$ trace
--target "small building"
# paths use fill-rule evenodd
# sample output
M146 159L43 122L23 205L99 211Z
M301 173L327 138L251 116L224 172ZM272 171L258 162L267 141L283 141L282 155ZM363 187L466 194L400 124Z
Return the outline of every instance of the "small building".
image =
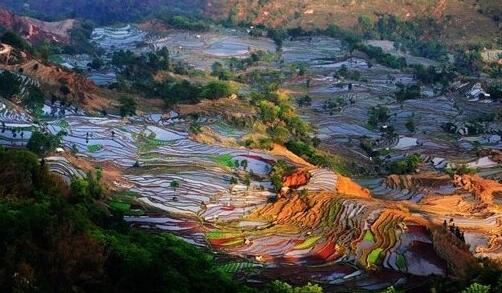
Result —
M472 87L467 93L466 95L469 99L469 101L477 101L490 98L490 94L485 91L482 87L481 83L477 83L472 86Z

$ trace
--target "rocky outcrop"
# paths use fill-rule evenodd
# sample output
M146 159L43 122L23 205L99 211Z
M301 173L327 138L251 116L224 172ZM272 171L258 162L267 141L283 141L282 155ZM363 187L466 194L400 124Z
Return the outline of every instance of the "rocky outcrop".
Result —
M30 42L35 43L44 41L64 43L68 43L70 40L69 31L75 26L76 22L75 20L67 20L55 22L47 22L32 18L19 16L5 9L0 8L0 26L4 26L7 30L14 31Z
M494 196L498 194L502 193L502 184L492 180L482 178L478 176L464 175L454 175L454 184L459 187L468 192L471 192L475 198L483 203L488 204L492 204Z
M351 196L365 198L370 198L370 191L367 189L362 187L350 179L350 178L339 175L338 176L337 189L337 193L346 195Z
M305 185L309 183L310 177L310 173L304 170L298 170L283 178L283 184L282 182L283 187L291 188L295 189Z

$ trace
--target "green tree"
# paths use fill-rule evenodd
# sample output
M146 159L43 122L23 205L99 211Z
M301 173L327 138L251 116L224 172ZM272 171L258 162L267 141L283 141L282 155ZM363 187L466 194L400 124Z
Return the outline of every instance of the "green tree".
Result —
M42 107L45 100L45 97L43 93L38 86L30 86L28 89L28 94L23 100L23 102L27 108L31 111L36 113L41 110Z
M248 190L251 184L251 179L249 174L246 174L246 175L243 181L244 185L246 185L246 186Z
M218 77L219 80L228 80L231 78L231 74L229 70L225 69L225 67L219 62L215 62L211 67L212 70L211 73L212 76Z
M38 131L34 131L31 136L26 146L27 149L40 156L44 156L53 151L60 145L61 139L59 135L53 135L49 133L40 132Z
M291 134L287 128L280 125L276 125L278 126L272 127L269 129L269 133L271 137L274 142L282 145L283 144L287 141L289 140Z
M245 170L247 169L248 165L248 160L244 159L240 162L240 166Z
M488 92L491 96L491 98L499 100L502 100L502 81L498 82L496 82L490 85L488 89Z
M70 188L71 188L71 197L78 201L95 200L101 199L103 194L103 189L101 185L102 173L102 169L96 169L94 173L89 171L84 178L77 178L72 180Z
M390 117L388 108L384 106L380 105L379 105L375 107L371 107L368 111L368 116L369 116L368 120L368 124L373 127L379 126L377 125L381 123L386 123L389 119Z
M415 171L418 166L422 161L421 157L417 154L412 154L414 155L409 156L404 159L392 162L388 164L387 163L387 168L391 174L407 174L412 172Z
M406 291L395 289L392 285L391 287L389 287L385 290L380 292L383 293L403 293Z
M198 86L194 85L186 80L179 82L172 82L166 83L163 87L162 92L162 96L164 101L169 108L179 102L191 103L195 103L199 101L200 92L201 90Z
M192 133L197 135L198 134L202 133L202 127L200 123L196 121L195 121L191 123L189 129L191 133L192 131Z
M15 48L22 50L29 50L31 47L25 40L15 33L10 31L8 31L4 33L0 39L1 42L10 45Z
M125 222L121 213L109 208L102 198L92 196L91 184L100 186L97 171L93 179L72 183L72 189L80 193L77 198L60 177L48 171L47 167L34 154L24 150L0 148L0 228L0 258L2 262L0 284L0 292L69 292L73 291L84 292L173 292L177 291L190 292L255 292L253 290L237 283L232 277L218 269L213 257L204 251L179 239L170 233L152 233L131 227Z
M233 177L232 178L231 176L229 184L230 183L231 185L235 185L239 183L238 182L237 178Z
M258 105L260 112L260 119L266 122L274 122L278 117L281 110L281 108L273 103L273 102L263 100L261 101L260 101Z
M285 161L281 160L280 160L275 163L272 166L270 174L271 182L273 186L275 191L278 192L282 187L282 183L283 177L288 174L287 173L291 172L291 168Z
M180 184L177 180L173 180L170 182L170 186L173 190L175 194L176 192L176 188L177 190L180 186Z
M88 65L91 69L98 70L102 68L104 64L102 60L99 58L94 58Z
M301 97L296 100L299 107L310 106L312 101L311 97L308 95L306 95Z
M415 132L416 128L415 123L413 117L410 117L405 124L405 127L411 132Z
M0 96L1 96L5 98L10 98L20 93L21 89L21 78L14 74L8 71L3 71L0 75Z
M280 50L282 47L284 39L286 39L288 36L287 32L284 29L280 28L270 28L267 32L267 36L273 40L276 44L278 50Z
M490 290L491 286L489 285L484 285L477 283L473 283L468 287L463 290L462 293L490 293Z
M272 282L272 283L268 285L266 292L273 293L322 293L323 291L322 287L316 284L313 284L309 283L302 287L294 287L284 282L276 280Z
M133 98L126 96L122 96L120 99L120 114L122 117L131 116L136 114L136 110L137 104Z
M416 85L412 85L408 86L402 84L398 84L398 90L395 94L396 99L398 102L402 102L406 100L420 98L421 94L420 86Z
M375 33L374 24L370 17L366 15L361 15L363 16L359 16L358 21L359 27L365 39L369 39L374 38L376 34Z

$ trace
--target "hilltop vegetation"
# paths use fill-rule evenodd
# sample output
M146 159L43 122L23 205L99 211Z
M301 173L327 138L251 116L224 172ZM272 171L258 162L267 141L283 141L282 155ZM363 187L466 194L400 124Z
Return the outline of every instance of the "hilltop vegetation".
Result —
M491 38L496 38L499 31L498 26L501 22L502 14L499 1L454 0L450 1L440 0L395 1L387 0L363 1L331 0L316 0L299 2L294 0L232 0L228 1L220 0L213 1L203 0L177 1L170 0L124 1L107 1L75 0L69 6L67 1L59 0L46 1L32 0L24 1L2 0L1 4L23 14L49 19L79 18L92 20L98 23L137 21L158 14L172 26L199 29L206 29L206 24L199 18L191 20L180 18L179 15L192 16L199 15L235 24L257 24L269 27L300 27L310 30L325 28L334 22L345 29L354 29L361 17L365 17L369 23L375 23L381 15L390 15L406 21L417 19L432 18L444 32L439 35L431 31L423 36L425 38L445 41L449 43L466 43L482 40L490 41Z
M445 33L439 36L435 34L424 35L425 38L441 39L450 43L463 43L483 39L487 40L492 37L496 37L498 30L497 26L500 21L500 5L494 1L461 1L457 0L449 1L440 0L398 1L385 0L365 1L356 1L336 0L324 1L320 0L306 1L300 4L296 1L290 0L286 1L272 0L267 1L247 0L235 0L225 5L221 3L212 5L210 11L214 16L227 17L230 21L248 23L260 24L271 27L301 27L312 31L318 28L324 28L333 23L347 29L355 28L361 16L367 17L370 22L376 22L381 15L391 15L403 20L410 20L424 18L431 18L438 22ZM226 12L223 16L221 11Z
M126 1L114 0L106 1L84 0L75 0L70 2L65 0L29 0L25 1L9 0L2 0L0 4L10 8L19 13L25 14L44 19L51 19L78 18L92 20L98 23L111 23L119 21L132 21L145 18L163 9L179 14L188 14L200 13L204 7L205 0L189 0L185 1L167 0L140 0Z

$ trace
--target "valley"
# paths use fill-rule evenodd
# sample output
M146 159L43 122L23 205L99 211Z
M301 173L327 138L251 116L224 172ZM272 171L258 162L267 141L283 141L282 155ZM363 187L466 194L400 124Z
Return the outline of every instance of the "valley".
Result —
M189 30L150 20L94 27L88 41L95 47L94 53L55 49L45 61L32 52L6 43L0 44L0 75L20 85L16 94L0 94L0 144L6 148L40 150L41 162L54 174L58 174L70 187L96 173L107 196L99 200L113 215L116 211L129 226L155 234L172 233L184 241L211 253L219 270L254 289L277 279L295 285L318 284L327 292L381 291L392 287L419 293L435 280L468 278L471 268L482 268L481 257L498 264L502 256L502 141L501 100L493 89L500 79L484 72L458 74L453 54L432 58L397 49L398 41L371 39L353 41L342 28L330 27L325 31L288 33L278 41L271 33L257 24L231 27L213 23L208 30ZM30 147L41 135L58 140L47 152L44 146ZM33 103L34 87L41 98ZM316 7L316 0L304 8Z

